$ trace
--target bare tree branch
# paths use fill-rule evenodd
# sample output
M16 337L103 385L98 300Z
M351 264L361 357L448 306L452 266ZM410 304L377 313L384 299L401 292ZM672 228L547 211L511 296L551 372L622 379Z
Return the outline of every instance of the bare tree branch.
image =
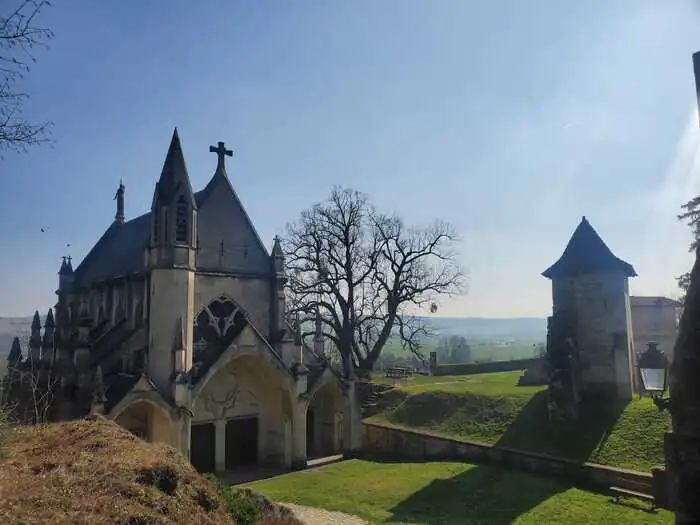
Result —
M436 222L427 228L407 228L400 218L380 213L373 207L364 194L352 190L335 188L328 200L302 213L298 221L287 226L287 233L283 242L289 278L288 293L291 310L310 322L319 311L324 332L333 344L340 356L345 376L352 377L357 369L368 371L372 369L386 343L393 338L400 340L404 346L421 358L420 340L430 334L429 328L410 311L435 302L441 297L461 293L464 273L457 261L454 247L458 238L449 225L443 222Z
M17 89L17 85L30 70L30 65L36 62L34 54L36 48L48 48L48 43L53 37L53 32L49 29L36 25L36 19L42 10L52 4L47 0L19 0L9 3L7 14L0 14L0 152L9 149L24 151L30 146L48 142L47 134L52 124L48 122L33 124L22 118L22 107L30 95Z

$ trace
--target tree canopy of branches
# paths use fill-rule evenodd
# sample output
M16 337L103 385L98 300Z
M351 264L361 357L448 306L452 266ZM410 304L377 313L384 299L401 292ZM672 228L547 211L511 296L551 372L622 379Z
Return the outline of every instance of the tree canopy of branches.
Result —
M697 196L681 206L683 212L678 215L678 219L687 223L691 231L692 237L692 241L689 246L689 252L695 253L700 243L700 196ZM677 282L684 295L686 294L690 283L690 271L677 277Z
M51 122L31 123L22 117L22 108L29 95L18 88L18 83L30 70L30 65L36 61L34 51L39 47L46 47L53 34L51 30L37 25L37 18L41 11L51 5L48 0L11 0L2 7L8 12L0 12L0 153L6 149L23 150L30 146L45 142L47 132L50 128Z
M344 377L354 377L357 371L368 372L372 369L387 341L396 337L407 348L420 357L420 340L431 332L421 317L414 313L423 307L429 307L432 313L439 297L461 293L464 273L456 260L456 235L448 224L439 221L426 228L407 227L399 217L378 212L364 194L350 189L334 188L328 200L304 211L298 221L288 225L283 245L287 264L289 305L292 312L300 315L303 327L319 313L324 335L340 354Z
M449 364L457 364L470 363L472 359L472 352L467 340L464 336L453 335L448 337L442 337L438 343L435 349L437 353L438 362Z

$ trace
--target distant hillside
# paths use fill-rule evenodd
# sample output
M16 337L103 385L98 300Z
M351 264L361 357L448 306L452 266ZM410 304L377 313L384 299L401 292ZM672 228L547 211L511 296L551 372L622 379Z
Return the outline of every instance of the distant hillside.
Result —
M427 317L422 319L435 330L438 336L462 335L472 340L484 340L492 342L506 342L511 341L526 342L543 342L546 337L546 319L529 317L515 318L446 317L445 317ZM12 340L15 336L28 333L32 322L32 316L26 317L0 317L0 355L5 355L9 350Z
M0 317L0 355L8 354L12 340L16 336L21 336L29 332L32 320L32 316L26 317Z
M529 317L515 318L491 318L469 317L430 317L424 319L440 336L461 335L469 339L486 340L494 342L516 341L527 342L540 342L546 339L546 319Z

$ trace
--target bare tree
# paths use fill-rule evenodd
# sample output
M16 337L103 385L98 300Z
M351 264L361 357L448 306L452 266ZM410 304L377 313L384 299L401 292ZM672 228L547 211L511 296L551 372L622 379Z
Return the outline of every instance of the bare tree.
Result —
M4 7L8 13L0 13L0 151L10 149L23 151L30 146L48 141L46 135L52 123L48 122L33 124L25 120L22 115L22 108L29 95L17 89L17 84L30 70L30 65L36 62L34 54L37 47L46 47L53 34L52 30L37 25L37 18L42 10L50 5L49 0L10 0Z
M425 228L408 228L400 218L377 212L364 194L348 189L335 188L326 202L318 204L303 212L299 220L288 225L283 247L287 260L290 309L302 315L302 326L308 326L318 311L321 317L323 333L340 354L345 377L353 377L356 369L366 372L371 370L385 345L393 337L398 338L404 346L421 358L420 339L430 334L430 329L414 311L428 305L433 313L438 297L460 293L464 274L456 259L454 248L457 238L451 227L442 221Z
M5 384L0 401L0 409L9 414L19 423L28 424L41 424L49 421L51 412L54 407L56 389L59 385L59 379L55 373L53 359L45 361L34 359L28 354L24 359L20 358L8 363ZM25 333L19 338L30 339Z

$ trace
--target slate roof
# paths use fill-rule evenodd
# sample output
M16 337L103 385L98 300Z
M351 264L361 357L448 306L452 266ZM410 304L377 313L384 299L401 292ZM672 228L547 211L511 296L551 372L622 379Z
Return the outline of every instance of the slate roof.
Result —
M543 276L551 279L559 277L570 277L589 274L616 273L620 272L629 277L633 277L637 275L632 265L614 255L584 216L574 232L561 257L555 263L542 273Z
M218 166L212 178L204 189L194 194L195 207L199 210L198 223L201 227L198 235L204 247L215 244L218 250L221 232L218 228L206 228L206 221L238 226L234 230L225 227L226 247L244 244L251 246L250 260L238 270L250 270L265 267L269 256L267 251L240 200L228 178L224 167ZM150 240L151 211L125 222L114 221L75 270L73 283L76 287L88 286L93 283L130 274L144 272L144 254ZM185 182L189 185L178 135L175 131L164 165L161 179L157 185L154 195L162 199L168 198L174 189L166 187L171 173L183 173ZM198 264L208 265L210 258L205 250L198 255ZM213 205L203 210L203 204L211 199ZM218 261L218 251L214 259Z

